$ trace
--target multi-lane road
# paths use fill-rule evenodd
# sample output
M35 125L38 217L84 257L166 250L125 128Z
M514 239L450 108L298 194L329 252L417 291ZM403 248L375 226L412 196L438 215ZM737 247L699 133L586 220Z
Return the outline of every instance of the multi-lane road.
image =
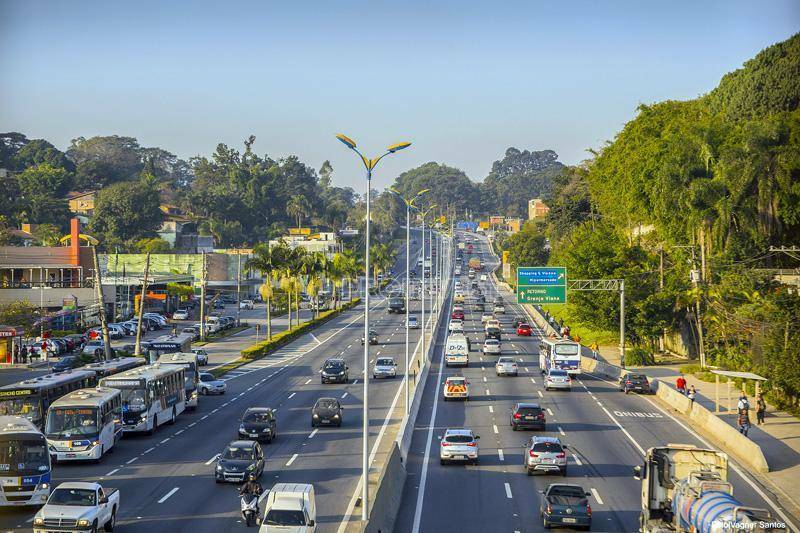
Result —
M517 377L497 377L494 366L498 356L481 356L480 347L484 339L479 312L466 308L465 332L474 340L468 368L446 368L442 363L444 332L440 333L430 376L427 381L407 463L408 473L396 529L405 532L455 531L464 532L527 532L543 530L539 512L540 491L554 482L578 483L592 493L593 531L638 531L641 483L632 477L633 466L641 463L646 448L667 443L684 443L707 446L692 430L670 416L653 398L620 393L613 383L583 375L575 381L572 391L545 391L539 366L538 345L542 333L535 328L532 337L517 337L511 323L514 316L525 316L524 309L513 303L515 295L503 292L507 314L499 316L503 329L502 355L512 355L518 359L519 373ZM523 467L523 445L534 433L557 437L569 445L567 478L556 475L528 477ZM440 437L446 428L468 427L480 436L480 461L478 465L441 465L438 459ZM539 402L547 411L547 432L513 431L510 425L510 408L518 401ZM778 512L765 489L739 470L730 472L736 495L746 505L769 508L777 519ZM467 402L443 402L441 387L445 377L465 375L471 383L471 399ZM489 307L499 289L490 281L481 283ZM489 268L497 267L487 244L483 241L480 246ZM465 275L461 281L468 285Z
M227 395L203 397L197 411L181 415L174 426L163 426L152 436L127 436L98 464L59 464L53 467L54 484L66 481L97 481L120 490L121 503L117 526L122 531L206 532L237 531L244 527L239 514L238 486L214 483L215 458L227 443L236 439L240 416L248 406L266 406L277 410L277 438L272 444L263 444L267 459L265 471L260 480L266 490L277 482L311 482L316 487L318 532L335 532L340 528L361 474L361 451L363 351L360 341L363 330L363 305L344 313L264 359L250 363L226 375ZM370 381L370 444L371 448L401 391L405 348L405 314L387 314L385 299L379 295L371 300L371 324L378 333L379 344L370 347L372 362L376 356L393 356L398 364L398 378ZM345 407L343 427L312 429L310 409L319 397L337 397ZM349 366L350 380L347 384L321 384L319 373L325 358L342 356ZM34 510L11 509L0 515L0 530L30 530ZM401 249L395 270L402 277L405 271L405 255ZM418 256L422 239L417 235L418 245L412 251L412 265ZM417 346L420 330L411 330L411 346ZM419 316L419 302L412 302L411 311Z

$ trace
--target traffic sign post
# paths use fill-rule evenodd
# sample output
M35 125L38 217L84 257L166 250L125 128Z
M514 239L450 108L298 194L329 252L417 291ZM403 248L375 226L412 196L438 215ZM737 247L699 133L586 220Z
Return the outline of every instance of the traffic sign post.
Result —
M567 272L565 267L517 267L517 303L524 304L561 304L566 303L567 285Z

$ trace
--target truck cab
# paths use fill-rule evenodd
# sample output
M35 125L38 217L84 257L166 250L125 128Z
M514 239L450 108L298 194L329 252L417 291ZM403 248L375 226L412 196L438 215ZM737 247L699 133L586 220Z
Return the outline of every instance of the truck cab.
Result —
M284 532L299 533L312 533L316 531L316 508L313 484L291 483L277 483L270 490L259 498L259 507L265 510L258 533Z
M117 489L105 488L98 483L88 482L66 482L61 484L53 490L47 502L36 514L33 519L34 533L44 533L55 530L62 531L96 531L103 527L106 531L113 531L119 507L119 493Z

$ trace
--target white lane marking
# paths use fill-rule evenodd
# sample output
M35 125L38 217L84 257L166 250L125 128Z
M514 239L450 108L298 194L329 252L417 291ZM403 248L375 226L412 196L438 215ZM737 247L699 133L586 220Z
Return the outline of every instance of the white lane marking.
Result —
M495 434L499 434L499 431L497 425L493 425L493 430Z
M289 460L286 464L286 466L290 466L297 458L299 454L295 453Z
M531 377L531 379L530 377L531 382L535 384L536 383L535 379Z
M516 348L516 345L513 343L510 345L515 348Z
M484 390L486 391L485 392L488 397L490 394L490 390L488 388Z
M483 376L483 381L486 382L487 382L487 380L486 376Z
M313 333L309 333L309 334L314 341L317 342L318 345L321 345L322 343Z
M558 430L561 435L564 436L566 435L561 427L562 426L558 426Z
M114 474L119 471L119 468L117 468L107 473L105 476L106 477L112 476Z
M498 448L498 456L500 461L504 461L504 454L503 450Z
M354 379L353 385L354 385L358 383L358 379L356 379L355 381Z
M159 504L163 503L179 490L179 487L175 487L159 500L158 501Z
M349 344L347 347L347 349L350 349L352 346L352 344Z
M598 492L595 488L590 489L595 498L595 499L599 505L604 505L604 503Z
M548 406L547 411L550 416L554 416L554 415L550 408Z
M525 372L529 372L529 368L527 367L524 368Z
M158 444L163 444L169 441L170 439L170 437L168 437L164 439Z
M309 385L307 384L311 383L312 379L310 377L305 383L305 385Z
M212 409L211 414L214 414L219 411L219 408L217 408L213 410Z
M490 413L494 413L493 406L489 405L491 406L488 406L489 410Z
M209 415L205 415L199 420L204 420L208 418Z
M519 363L520 362L523 362L523 358L518 358ZM516 353L518 353L517 351Z
M575 462L578 466L581 466L582 464L581 460L573 453L574 454L571 454Z
M205 465L209 465L216 461L220 456L219 452L218 454L215 455L205 463Z
M348 396L348 392L345 392L341 397L341 399L343 399L347 397Z
M193 422L186 427L190 428L196 425L196 422Z
M130 464L134 462L139 458L137 457L135 457L131 459L124 464Z
M313 438L318 432L319 430L320 429L316 428L309 434L308 439L309 439Z
M537 390L537 392L540 398L543 398L543 393L539 390Z
M381 350L377 351L375 355L377 356L380 355L381 351L379 351ZM373 360L369 361L372 362L372 361Z
M513 497L511 491L510 484L506 482L507 483L504 483L505 488L506 496L508 499L512 499Z
M296 393L295 392L291 393L288 397L288 399L290 399L296 395Z

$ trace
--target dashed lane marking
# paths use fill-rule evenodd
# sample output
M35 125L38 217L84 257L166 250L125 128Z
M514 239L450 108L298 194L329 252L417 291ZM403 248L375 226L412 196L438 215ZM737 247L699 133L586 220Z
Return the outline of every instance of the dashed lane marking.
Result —
M554 415L551 409L548 406L547 411L550 416L554 416Z
M207 466L211 464L217 460L219 458L220 454L218 453L208 460L205 464Z
M308 438L310 439L312 438L318 433L319 429L317 428L316 428L309 434Z
M604 505L604 503L598 492L595 488L590 489L595 498L595 499L599 505Z
M531 382L535 384L536 383L535 379L531 377L531 379L530 377Z
M159 504L162 504L179 490L179 487L176 487L171 490L159 500L158 501Z
M286 466L290 466L297 458L299 454L296 453L292 455L292 456L286 464Z
M560 427L562 426L558 426L558 430L561 435L564 436L566 435L562 428Z
M288 399L290 399L296 395L296 393L295 392L291 393L288 397Z
M348 396L348 392L345 392L341 397L341 399L343 399L347 397Z
M312 379L310 377L305 383L305 385L309 385L307 384L311 383Z
M575 462L578 466L581 466L582 464L581 460L575 454L571 454Z
M115 469L114 469L106 474L105 477L107 477L111 476L120 470L119 469L119 468Z
M506 496L508 499L512 499L513 498L510 486L510 484L506 482L507 483L504 483L505 488Z
M493 425L493 430L495 434L499 434L499 431L497 425Z
M504 453L502 449L498 449L497 452L498 452L498 456L500 461L504 461Z
M126 462L125 464L130 464L138 460L138 456L136 457L135 457Z
M489 405L491 406L488 406L489 411L490 413L494 413L493 406Z
M540 398L543 398L543 393L539 390L537 390L537 392Z

